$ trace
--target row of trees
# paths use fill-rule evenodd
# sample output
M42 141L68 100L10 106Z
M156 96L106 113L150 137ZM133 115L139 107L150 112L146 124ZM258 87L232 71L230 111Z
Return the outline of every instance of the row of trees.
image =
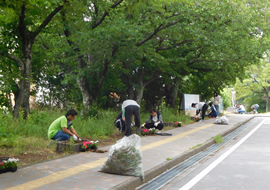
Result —
M94 105L105 108L116 105L109 93L115 93L119 96L121 101L127 98L134 99L141 103L143 99L147 107L157 105L164 96L167 105L175 106L177 98L181 93L199 93L205 98L212 96L214 90L219 91L226 86L234 83L237 77L242 78L245 67L258 63L268 46L267 13L267 1L256 1L226 0L222 1L186 0L154 0L150 1L138 0L112 0L108 1L88 0L23 0L13 1L5 0L0 2L0 65L1 83L0 102L11 108L8 97L12 92L15 96L14 118L18 118L20 109L24 109L25 119L30 111L29 102L30 94L38 91L31 91L30 85L35 83L36 89L43 89L41 105L60 105L81 104L87 112Z
M269 74L270 70L270 60L267 58L263 59L262 59L260 63L256 65L252 65L248 67L245 73L246 77L242 82L238 79L235 85L235 89L237 90L237 96L239 100L239 101L243 101L243 103L248 105L250 106L254 104L259 104L262 111L264 111L268 112L270 109L270 78Z

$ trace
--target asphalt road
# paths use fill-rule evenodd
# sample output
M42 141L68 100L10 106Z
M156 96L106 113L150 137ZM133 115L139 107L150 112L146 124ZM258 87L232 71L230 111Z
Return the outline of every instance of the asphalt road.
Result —
M270 117L259 118L258 116L254 125L246 130L224 147L213 155L209 157L204 161L196 166L190 169L167 184L161 190L189 190L187 189L196 190L237 190L241 189L248 190L270 190Z

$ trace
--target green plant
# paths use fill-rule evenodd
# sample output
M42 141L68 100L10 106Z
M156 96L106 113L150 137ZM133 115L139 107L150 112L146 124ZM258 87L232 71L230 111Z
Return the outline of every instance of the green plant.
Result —
M8 158L8 160L4 160L3 163L5 168L13 168L17 167L17 163L19 160L20 159L12 158Z
M203 144L199 144L197 145L192 147L191 149L194 149L202 145Z
M98 148L98 145L99 141L84 141L82 147L83 150L96 149Z
M215 143L222 143L223 141L222 136L220 134L216 136L215 139Z
M180 122L175 122L174 125L176 127L181 127L182 126L182 122L178 121Z
M197 116L195 117L195 121L197 121L197 122L201 120L202 120L202 118Z
M172 160L172 158L166 158L167 162L168 161Z
M142 129L141 131L141 135L145 135L150 134L150 130L148 129Z
M3 169L5 169L5 165L1 160L0 162L0 170Z

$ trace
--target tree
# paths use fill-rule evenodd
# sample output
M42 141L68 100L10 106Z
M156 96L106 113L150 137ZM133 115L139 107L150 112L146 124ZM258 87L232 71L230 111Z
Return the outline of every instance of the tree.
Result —
M1 3L1 8L3 15L0 20L2 27L1 39L0 40L1 45L0 55L13 61L17 63L19 67L20 71L20 75L18 87L18 95L16 99L14 110L14 118L18 118L20 110L23 109L25 119L30 111L29 101L30 93L30 87L32 79L32 48L36 38L40 33L51 21L56 14L63 8L65 3L68 3L65 0L61 2L57 1L52 2L36 0L37 1L17 1L16 3L5 1Z
M253 65L247 68L246 73L247 78L242 81L238 80L235 86L235 90L237 91L237 99L243 99L248 103L252 105L256 103L260 104L259 99L258 101L258 96L265 101L265 110L267 113L270 108L270 103L269 105L270 97L270 78L269 74L270 70L270 63L269 59L264 59L257 65Z

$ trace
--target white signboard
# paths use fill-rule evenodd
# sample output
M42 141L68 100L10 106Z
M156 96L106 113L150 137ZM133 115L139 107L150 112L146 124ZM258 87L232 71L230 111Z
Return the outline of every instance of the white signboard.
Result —
M196 94L183 94L182 100L181 103L180 109L184 110L185 114L194 117L196 116L196 109L191 107L191 104L194 103L199 103L200 101L200 95Z

